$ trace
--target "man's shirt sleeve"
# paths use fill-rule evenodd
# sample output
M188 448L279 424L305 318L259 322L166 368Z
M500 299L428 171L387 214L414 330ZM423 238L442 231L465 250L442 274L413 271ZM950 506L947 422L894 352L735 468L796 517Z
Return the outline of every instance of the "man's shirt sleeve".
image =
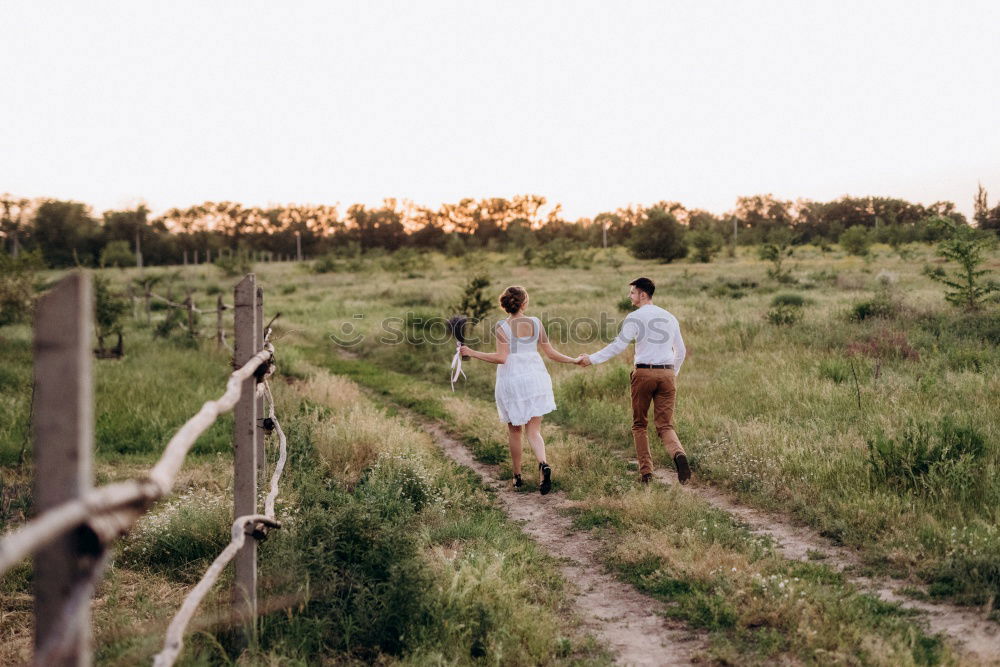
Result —
M636 338L639 332L640 326L636 318L630 317L626 318L619 333L615 339L605 347L599 351L589 356L592 363L597 364L604 362L619 354L627 348L628 344Z
M679 324L675 319L673 345L674 349L674 368L675 376L677 375L686 356L686 349L680 330Z

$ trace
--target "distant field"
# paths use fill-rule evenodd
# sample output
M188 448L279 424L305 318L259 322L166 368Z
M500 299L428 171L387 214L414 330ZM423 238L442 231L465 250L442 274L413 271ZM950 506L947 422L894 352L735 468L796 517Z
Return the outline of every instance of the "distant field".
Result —
M433 253L395 262L391 255L335 259L316 274L311 263L257 264L268 316L282 312L276 327L279 373L296 379L279 394L298 466L278 511L294 517L287 532L266 543L261 559L272 597L300 595L295 578L328 581L331 590L263 621L259 657L390 659L422 664L469 660L468 646L479 641L502 663L604 662L608 658L572 625L552 563L494 509L474 483L443 460L420 430L392 413L395 403L451 423L483 458L506 461L504 430L491 411L494 366L470 361L454 396L446 381L454 344L442 340L441 318L451 315L463 289L475 275L490 278L489 300L510 284L524 285L531 297L529 312L545 320L558 350L570 355L595 351L615 334L628 281L642 274L657 281L656 303L678 315L689 353L678 381L677 427L698 479L729 489L748 505L777 510L858 551L870 572L908 578L924 586L918 594L978 607L1000 621L1000 378L1000 315L996 303L973 315L953 309L924 269L939 262L929 246L910 245L900 253L880 245L865 259L804 246L787 263L792 279L775 282L751 248L708 264L638 262L619 249L571 256L556 267L524 266L520 256L478 252L455 258ZM709 659L759 661L823 661L822 655L882 664L950 662L948 650L914 630L906 615L865 602L819 565L794 569L726 519L673 491L639 499L633 473L615 459L631 450L627 378L631 352L589 370L550 363L559 407L543 428L559 472L557 490L579 502L578 527L611 536L649 537L630 551L608 547L606 562L626 580L664 599L666 612L711 634ZM162 506L163 515L194 517L192 524L178 521L174 544L139 529L123 546L97 612L102 661L120 665L151 654L182 588L209 562L226 537L230 420L222 419L198 444L181 499ZM163 338L152 334L165 311L155 311L153 326L127 316L125 360L96 362L98 473L103 480L126 477L153 461L172 431L222 388L229 358L208 340L192 345L179 330ZM30 407L30 329L20 324L0 329L7 361L0 369L0 460L3 466L3 527L16 524L29 505L27 470L19 465ZM29 567L3 581L1 635L14 650L25 650ZM174 290L194 289L196 304L209 306L236 283L211 265L148 270L174 276ZM801 580L814 604L810 621L781 596L757 592L763 606L751 619L746 610L755 575ZM415 473L422 482L397 514L382 510L392 485ZM383 616L388 584L410 592L400 618ZM391 555L392 583L354 562ZM194 653L206 661L223 648L209 632L193 640ZM134 607L151 630L145 641L129 638L125 622ZM483 613L490 622L446 632L438 623ZM480 555L485 552L517 554L498 572ZM448 601L441 591L461 580L465 597ZM135 269L102 272L123 287ZM410 634L390 642L388 629L401 622ZM358 390L354 382L374 390L389 406ZM658 467L670 467L662 449L653 449ZM1000 275L1000 256L992 255L989 266ZM352 580L369 593L351 593Z

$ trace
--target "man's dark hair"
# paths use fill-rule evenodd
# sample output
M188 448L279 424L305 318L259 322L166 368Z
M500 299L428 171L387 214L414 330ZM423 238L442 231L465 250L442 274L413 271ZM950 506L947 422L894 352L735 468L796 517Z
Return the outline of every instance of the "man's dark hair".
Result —
M655 290L655 285L651 279L644 277L640 277L629 283L629 284L646 293L651 299Z

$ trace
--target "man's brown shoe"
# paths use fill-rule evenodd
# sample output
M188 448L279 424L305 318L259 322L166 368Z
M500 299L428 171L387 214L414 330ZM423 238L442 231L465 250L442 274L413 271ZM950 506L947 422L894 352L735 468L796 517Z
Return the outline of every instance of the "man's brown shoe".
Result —
M678 481L682 484L686 484L691 477L691 471L685 454L679 453L674 458L676 468L678 477Z
M650 482L652 478L652 474L650 473L646 473L641 475L640 482L644 485L648 485Z

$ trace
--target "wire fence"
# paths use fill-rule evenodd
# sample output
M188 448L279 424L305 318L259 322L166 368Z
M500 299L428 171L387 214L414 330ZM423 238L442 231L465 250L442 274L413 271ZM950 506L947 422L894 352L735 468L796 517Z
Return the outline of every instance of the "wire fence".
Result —
M256 544L272 528L280 528L274 509L287 457L287 439L277 418L269 380L276 366L270 326L263 326L263 293L250 273L234 289L235 334L234 367L221 397L208 401L172 436L156 465L143 477L92 488L93 418L90 338L93 314L92 288L88 274L74 273L62 280L38 302L35 325L35 490L36 517L0 538L0 577L27 556L34 556L35 608L35 665L78 665L91 663L89 602L110 558L110 548L156 501L170 494L183 462L198 438L224 413L234 410L234 515L230 544L222 551L188 595L169 626L161 652L155 658L155 666L171 666L182 650L184 631L201 602L228 563L236 559L232 601L237 618L248 622L256 617ZM265 462L264 432L277 434L279 453L262 513L257 508L257 477Z

